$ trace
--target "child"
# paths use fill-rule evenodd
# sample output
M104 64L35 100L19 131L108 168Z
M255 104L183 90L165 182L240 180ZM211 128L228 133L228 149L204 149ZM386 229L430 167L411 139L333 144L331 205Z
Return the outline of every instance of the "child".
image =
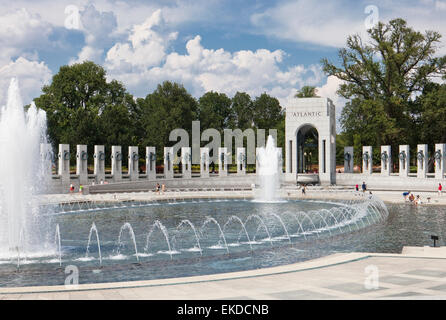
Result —
M417 205L422 203L420 196L421 195L417 195L417 197L414 203L415 203L416 207Z

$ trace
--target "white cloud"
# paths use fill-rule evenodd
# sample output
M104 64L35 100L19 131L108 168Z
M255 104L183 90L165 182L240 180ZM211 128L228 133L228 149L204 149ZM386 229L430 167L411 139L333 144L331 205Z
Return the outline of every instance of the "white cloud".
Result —
M201 37L197 35L186 43L186 54L181 54L175 51L167 53L170 41L176 38L177 33L164 34L164 22L162 11L156 11L143 24L134 26L126 42L118 43L107 52L106 65L108 77L117 79L125 83L128 88L137 95L144 95L153 90L158 83L167 80L181 82L194 96L199 96L210 90L227 93L230 97L238 91L244 91L253 96L266 92L276 96L284 105L288 98L293 96L296 90L305 84L316 85L322 81L323 75L320 66L313 65L308 67L302 65L287 67L283 67L283 61L287 54L281 50L272 51L264 49L230 52L223 49L206 49L201 43Z
M9 85L10 79L16 76L19 80L23 103L28 104L41 93L41 89L44 84L48 84L52 75L50 71L44 62L30 61L20 56L18 59L0 67L0 106L6 103L7 90Z
M113 72L137 72L160 64L166 56L166 51L170 42L176 39L178 34L177 32L170 32L166 33L162 31L155 31L154 28L162 27L164 23L161 10L157 10L141 24L134 25L128 37L128 41L116 43L107 53L106 58L106 67Z
M255 13L251 17L251 22L258 29L255 31L271 36L292 41L336 47L343 46L347 35L353 32L365 32L364 23L365 16L361 17L355 16L350 10L345 10L347 4L343 0L333 1L319 2L304 0L299 0L295 1L281 1L278 5L269 8L262 12Z
M49 37L52 31L52 25L45 21L37 14L32 13L26 9L22 8L5 12L0 16L0 105L5 104L7 90L11 78L15 77L19 78L24 103L30 103L33 98L40 94L42 85L48 82L51 78L51 72L44 62L39 62L38 50L39 50L50 44Z
M0 65L9 62L11 57L20 55L37 56L36 50L43 47L48 44L48 37L51 32L51 25L41 19L39 15L30 13L26 8L10 11L0 16Z
M319 2L307 0L284 0L278 2L273 6L257 12L251 15L251 22L254 28L253 32L288 41L299 42L330 47L344 47L348 35L357 33L366 37L366 20L372 13L365 13L365 8L372 3L368 1L355 1L338 0ZM376 0L372 4L378 8L378 15L379 21L387 22L392 19L399 18L405 19L411 27L418 31L431 30L446 34L446 20L443 13L446 9L446 1L440 0L407 1L399 0L394 1ZM446 54L446 46L443 45L438 54Z
M70 60L70 64L82 62L88 60L98 63L103 63L103 58L104 48L110 46L113 41L115 36L114 33L117 28L117 20L115 14L111 11L105 12L101 12L96 9L94 5L88 4L84 9L79 11L80 17L80 29L84 32L85 40L85 45L78 54L77 58L73 58Z

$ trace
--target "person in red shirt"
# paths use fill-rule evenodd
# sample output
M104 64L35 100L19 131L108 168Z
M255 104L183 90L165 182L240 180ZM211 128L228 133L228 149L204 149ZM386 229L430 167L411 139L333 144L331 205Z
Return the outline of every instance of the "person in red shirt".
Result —
M441 196L442 190L442 186L440 182L439 184L438 188L438 192L439 196Z

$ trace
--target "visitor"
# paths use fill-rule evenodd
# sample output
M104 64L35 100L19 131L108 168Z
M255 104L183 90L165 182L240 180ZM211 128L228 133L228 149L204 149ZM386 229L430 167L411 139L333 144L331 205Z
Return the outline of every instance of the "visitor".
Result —
M161 184L157 183L155 189L156 194L160 194L160 185Z
M442 186L440 182L439 184L438 189L438 193L440 197L442 193Z
M410 192L409 199L410 202L414 202L415 198L413 194L411 193Z
M306 185L303 185L302 188L302 195L305 195L306 193Z
M162 194L164 194L166 190L165 184L162 184L162 188L161 186L162 190Z
M373 195L371 191L369 191L369 197L367 198L372 199Z
M367 189L365 182L363 182L362 185L362 191L364 194Z
M102 178L100 181L101 186L103 183L104 185L104 182Z
M355 187L357 193L359 190L359 186L357 183Z
M70 184L69 191L70 193L74 193L74 185L72 184Z
M83 187L84 189L83 185L80 185L79 188L79 194L83 194Z
M417 195L417 196L414 202L415 206L416 206L422 203L420 196L421 195Z
M408 197L410 193L410 191L406 192L404 192L403 195L405 201L408 201Z

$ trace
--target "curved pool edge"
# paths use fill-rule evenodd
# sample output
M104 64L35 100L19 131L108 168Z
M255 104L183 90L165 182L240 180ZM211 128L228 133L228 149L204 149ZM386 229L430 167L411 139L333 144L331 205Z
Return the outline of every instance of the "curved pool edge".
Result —
M315 259L297 263L267 268L235 272L216 274L198 276L162 279L122 282L80 284L77 286L44 286L0 288L0 295L13 297L22 295L47 294L54 293L56 299L61 295L65 293L84 293L100 291L113 291L117 292L129 289L139 289L161 287L167 288L175 286L205 284L207 283L229 281L242 281L249 279L272 276L282 276L281 280L294 277L291 275L307 271L322 272L324 270L336 270L338 267L348 269L348 264L373 259L387 260L392 259L418 259L422 265L430 264L432 260L441 261L446 261L446 247L424 247L403 247L402 253L378 253L362 252L338 253ZM145 296L144 299L157 299L157 296ZM395 268L396 275L400 275L402 271ZM184 299L192 299L193 297L186 295ZM313 282L318 282L317 276ZM402 264L407 266L407 262ZM391 265L395 265L392 261Z
M10 287L0 288L0 295L11 294L20 294L69 292L99 290L124 289L163 286L171 286L196 283L242 279L291 273L329 267L361 260L380 254L370 253L361 253L354 252L350 253L337 253L322 257L302 262L266 268L225 273L186 277L135 281L94 283L74 285L40 286L18 287ZM391 257L394 254L384 254Z

